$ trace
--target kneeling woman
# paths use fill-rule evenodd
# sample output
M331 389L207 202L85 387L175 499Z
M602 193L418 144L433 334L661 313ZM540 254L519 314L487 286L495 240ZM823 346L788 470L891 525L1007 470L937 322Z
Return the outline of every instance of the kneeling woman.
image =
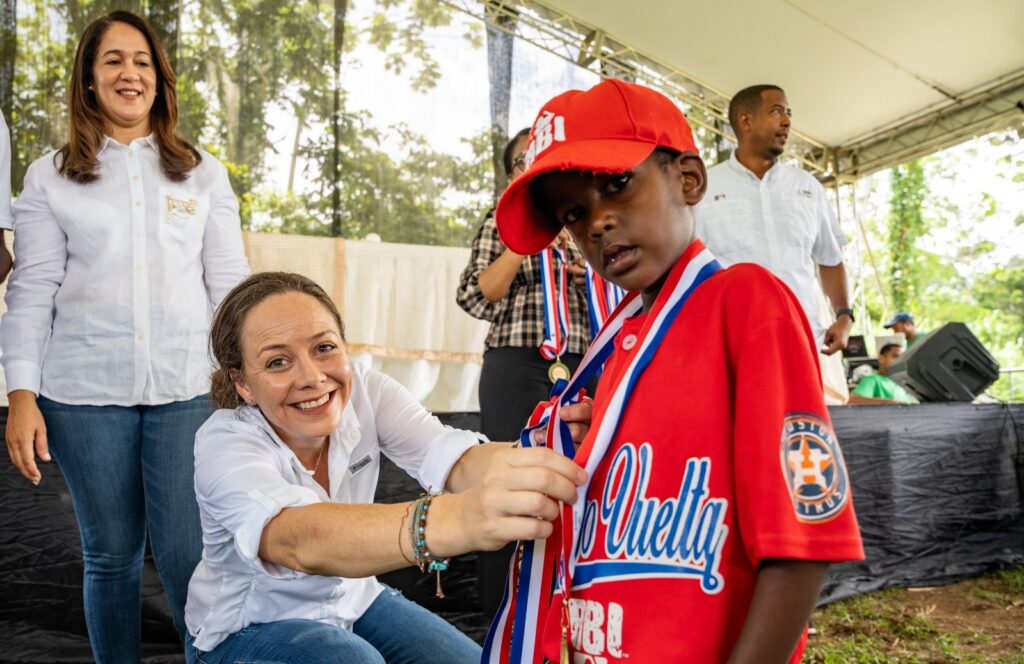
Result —
M473 550L495 550L510 540L548 537L560 501L573 502L585 473L569 460L543 448L514 448L504 443L479 444L476 434L443 427L400 385L380 373L351 366L346 352L342 322L335 306L322 288L299 274L260 273L242 282L222 301L213 323L210 342L218 366L211 394L220 408L197 433L195 481L204 534L204 554L189 587L186 621L194 640L193 656L203 663L250 661L314 664L321 662L478 662L480 649L443 620L382 586L372 575L414 565L443 567L445 558ZM406 504L372 505L382 452L431 492L449 492Z

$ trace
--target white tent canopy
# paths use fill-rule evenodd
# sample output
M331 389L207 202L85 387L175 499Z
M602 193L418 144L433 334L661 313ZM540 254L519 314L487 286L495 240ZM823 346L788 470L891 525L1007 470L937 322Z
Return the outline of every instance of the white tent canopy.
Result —
M720 2L653 0L534 0L502 1L452 0L448 3L571 60L607 74L630 76L661 88L691 107L702 110L720 132L729 96L749 84L769 82L784 86L795 114L792 152L822 178L846 181L958 143L978 134L1024 124L1024 3L1020 0L980 0L968 4L943 0L867 0L852 3L827 0L727 0ZM517 26L509 29L504 21L514 18Z

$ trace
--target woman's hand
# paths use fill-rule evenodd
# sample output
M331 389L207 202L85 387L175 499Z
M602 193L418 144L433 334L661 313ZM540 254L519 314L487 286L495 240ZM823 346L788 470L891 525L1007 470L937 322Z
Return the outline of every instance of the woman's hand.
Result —
M553 531L552 521L560 514L560 502L575 503L577 487L586 482L586 473L569 459L546 448L506 448L494 454L480 480L464 492L437 497L432 512L427 534L429 547L436 555L447 556L470 550L496 550L510 541L547 538Z
M43 461L49 462L51 458L48 449L45 422L36 402L36 395L28 390L15 390L9 394L9 409L6 430L7 449L12 462L25 477L34 484L38 485L42 478L35 461L36 454Z

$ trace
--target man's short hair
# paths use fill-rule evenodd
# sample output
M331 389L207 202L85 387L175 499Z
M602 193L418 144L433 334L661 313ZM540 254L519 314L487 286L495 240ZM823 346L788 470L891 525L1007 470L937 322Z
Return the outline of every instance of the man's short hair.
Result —
M901 348L901 344L897 343L890 342L883 345L879 351L879 355L884 355L888 354L891 349L896 348Z
M729 104L728 115L729 122L733 129L734 133L738 136L738 129L739 115L742 113L755 113L762 103L762 93L771 90L777 90L784 93L782 88L776 85L770 84L757 84L759 85L750 86L741 90L734 95Z

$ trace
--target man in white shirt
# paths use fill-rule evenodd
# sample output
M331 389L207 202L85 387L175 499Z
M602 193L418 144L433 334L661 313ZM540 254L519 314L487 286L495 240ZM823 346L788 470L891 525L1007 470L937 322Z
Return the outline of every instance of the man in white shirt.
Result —
M2 111L0 111L0 284L5 280L12 267L12 257L6 245L4 235L6 230L13 230L13 217L11 207L11 190L10 186L11 158L10 135Z
M801 302L824 357L821 362L827 400L831 403L845 403L848 395L840 359L832 355L846 347L854 318L849 305L846 274L841 247L846 243L821 184L806 171L778 162L788 137L792 114L783 89L773 85L757 85L739 91L730 102L729 118L739 144L730 159L708 170L708 189L702 203L696 206L697 234L725 267L740 262L752 262L767 268L788 285ZM836 317L826 326L819 316L817 275Z

